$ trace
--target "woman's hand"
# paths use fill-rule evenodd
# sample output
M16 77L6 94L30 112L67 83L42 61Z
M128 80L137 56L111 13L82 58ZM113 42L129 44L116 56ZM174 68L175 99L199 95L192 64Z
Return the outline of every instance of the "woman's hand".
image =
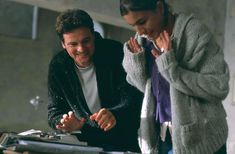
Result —
M133 53L137 53L141 51L141 47L137 41L134 37L131 37L128 42L128 46L131 52Z
M64 114L61 120L60 119L60 123L56 125L56 128L64 132L70 132L80 130L83 126L85 122L85 118L77 119L75 116L74 112L70 111L69 110L68 114Z
M90 117L91 120L95 120L97 122L101 129L104 129L102 130L107 131L113 128L116 124L116 119L112 113L113 112L111 112L107 109L105 108L100 109L97 113L95 113L92 115Z
M160 33L159 37L155 40L155 44L159 47L161 51L160 52L169 52L172 48L172 46L171 39L168 33L164 30L164 31ZM159 52L157 50L158 49L154 49L151 51L154 57L156 58L160 56Z

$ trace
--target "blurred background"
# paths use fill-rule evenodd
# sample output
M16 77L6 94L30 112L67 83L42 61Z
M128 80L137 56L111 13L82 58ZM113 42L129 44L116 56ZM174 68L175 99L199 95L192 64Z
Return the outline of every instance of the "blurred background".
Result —
M92 17L95 21L95 29L101 33L103 37L125 42L130 36L134 35L134 31L124 22L119 13L119 0L0 0L0 132L20 132L32 129L38 129L44 131L51 131L47 123L47 104L48 100L47 87L47 80L48 66L52 56L61 50L60 42L55 32L54 26L56 17L60 11L71 8L78 8L86 10ZM207 25L216 38L217 41L224 50L225 57L230 67L230 92L227 98L223 102L228 115L229 131L229 136L227 144L228 150L228 154L235 154L235 122L235 106L235 27L235 0L177 0L166 0L174 12L179 12L192 13L204 23Z

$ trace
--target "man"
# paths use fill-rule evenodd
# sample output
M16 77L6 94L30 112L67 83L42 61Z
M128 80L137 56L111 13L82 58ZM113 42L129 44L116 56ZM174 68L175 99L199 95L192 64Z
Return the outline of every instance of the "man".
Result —
M75 9L77 10L68 10L62 13L57 17L56 26L56 31L61 40L64 51L59 52L52 60L49 67L48 86L49 93L48 116L49 125L53 128L64 132L81 131L80 140L88 142L89 145L102 147L106 150L125 151L139 151L137 140L137 130L139 126L139 116L142 94L126 82L126 75L122 67L121 62L123 57L122 44L113 40L103 39L98 33L94 31L94 26L91 17L83 10Z

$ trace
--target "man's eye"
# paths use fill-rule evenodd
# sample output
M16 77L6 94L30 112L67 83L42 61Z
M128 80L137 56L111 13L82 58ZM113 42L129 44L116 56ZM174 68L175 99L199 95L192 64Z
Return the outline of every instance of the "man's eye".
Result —
M67 46L73 47L77 46L77 44L70 44Z

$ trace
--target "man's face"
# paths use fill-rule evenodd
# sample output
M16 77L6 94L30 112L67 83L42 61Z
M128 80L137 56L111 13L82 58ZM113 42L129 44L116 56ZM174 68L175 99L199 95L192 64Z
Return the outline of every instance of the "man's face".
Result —
M84 27L80 27L70 32L63 34L64 42L62 42L62 45L63 47L74 60L78 66L82 67L86 67L90 65L92 61L92 57L94 53L94 36L90 30L88 28Z

